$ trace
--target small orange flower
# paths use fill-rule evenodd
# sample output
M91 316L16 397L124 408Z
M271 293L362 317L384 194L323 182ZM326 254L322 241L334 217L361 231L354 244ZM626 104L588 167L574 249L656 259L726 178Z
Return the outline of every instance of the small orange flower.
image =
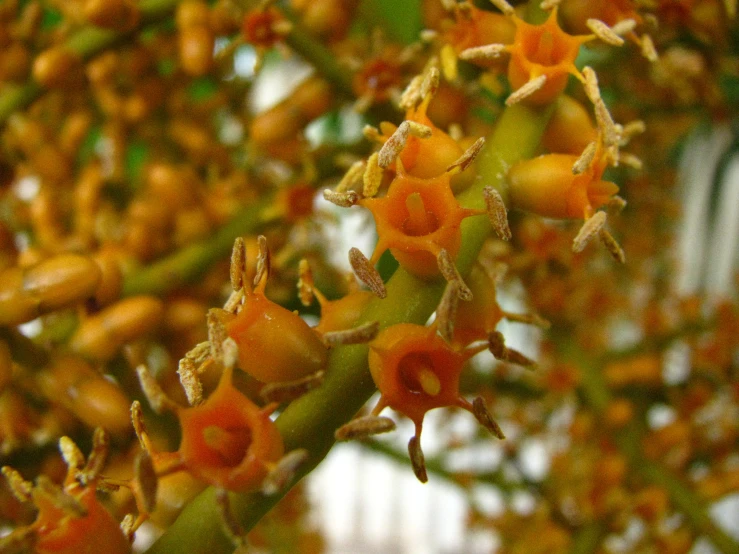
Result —
M411 419L416 426L415 437L420 439L424 416L430 410L441 407L457 406L472 412L472 405L459 394L459 378L465 363L474 355L483 350L486 346L460 351L454 349L437 334L435 326L428 327L412 324L397 324L384 329L370 345L369 362L370 372L381 394L380 400L371 414L378 415L386 406L398 411Z
M120 524L102 505L97 498L94 486L83 486L76 483L67 486L64 492L73 502L84 510L84 514L74 514L62 508L50 498L48 492L35 487L33 494L33 501L40 510L33 526L38 534L34 552L41 554L97 554L102 551L112 554L123 554L131 552L131 546L121 529Z
M508 68L508 77L512 89L517 90L543 75L546 79L543 85L534 93L526 97L526 101L532 104L540 105L549 103L564 90L569 75L573 75L582 81L583 77L574 64L582 44L593 39L592 35L573 36L566 33L561 29L557 21L557 10L556 7L542 25L532 25L514 15L512 18L516 27L513 43L505 49L511 56Z
M421 278L432 278L439 274L437 258L443 248L454 260L461 245L461 223L464 218L485 213L478 210L461 208L451 190L449 172L430 179L417 178L406 173L403 168L399 166L397 175L391 184L385 197L360 199L358 203L371 211L375 220L379 239L369 263L375 264L388 248L404 269Z
M512 21L504 15L498 13L482 10L471 4L463 4L464 8L457 4L455 12L455 22L444 30L442 35L445 42L453 47L456 55L467 49L493 43L510 44L514 40L515 27ZM484 67L498 66L499 62L493 61L475 61L476 65Z
M224 314L227 333L238 344L240 368L263 383L277 383L295 380L314 373L324 367L327 359L327 350L318 333L314 330L297 314L269 300L264 293L266 282L266 276L252 292L245 288L243 305L237 315Z
M618 191L618 185L601 179L608 164L607 157L604 152L602 142L598 141L593 159L580 174L573 173L573 166L579 160L578 156L567 154L546 154L533 159L521 161L510 168L508 176L511 206L547 217L563 219L589 219L596 210L606 204Z
M216 390L200 405L177 411L182 430L182 441L176 456L180 465L194 476L210 484L235 492L259 490L271 467L283 457L284 449L281 435L269 416L276 406L258 407L232 385L231 370L225 370ZM153 455L155 463L158 455Z

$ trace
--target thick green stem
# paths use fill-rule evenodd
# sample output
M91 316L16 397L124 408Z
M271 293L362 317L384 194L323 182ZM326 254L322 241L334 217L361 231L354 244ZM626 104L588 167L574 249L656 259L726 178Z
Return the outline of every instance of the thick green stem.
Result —
M277 423L288 450L303 448L309 452L309 459L301 468L298 479L307 474L324 458L334 443L334 431L351 419L376 390L368 370L366 346L337 347L331 354L324 383L320 387L291 403L279 417ZM536 111L520 105L505 110L495 131L486 144L478 171L479 176L472 188L460 196L461 204L470 207L483 207L482 189L489 184L503 191L505 168L516 161L531 156L537 146L548 116L548 111ZM177 520L151 548L148 554L179 553L211 553L230 552L233 547L221 532L221 525L212 490L208 490L188 505ZM387 283L388 298L371 302L359 322L378 321L383 328L399 322L424 323L435 309L444 287L444 282L421 281L400 268ZM456 262L463 275L470 268L489 232L489 224L484 217L469 218L463 226L463 247ZM256 494L232 496L232 507L236 516L246 529L250 529L279 499L286 491L269 497Z

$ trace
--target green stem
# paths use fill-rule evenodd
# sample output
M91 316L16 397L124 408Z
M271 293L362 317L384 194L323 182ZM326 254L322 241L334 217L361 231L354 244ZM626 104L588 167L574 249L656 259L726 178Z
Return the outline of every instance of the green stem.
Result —
M303 448L309 452L309 460L300 468L299 479L318 465L334 444L334 431L351 419L376 390L367 366L367 345L337 347L330 355L324 384L291 403L276 421L287 450ZM532 156L549 115L549 111L536 111L523 106L513 106L505 111L481 155L483 162L478 168L479 178L470 190L460 196L460 202L467 207L483 207L482 190L487 184L502 189L506 168L517 160ZM211 553L230 552L234 547L223 534L213 491L209 489L189 504L175 522L149 550L149 554L178 553ZM435 308L443 291L445 283L422 281L399 268L387 284L387 299L372 301L359 322L378 321L383 328L401 322L425 323ZM245 529L250 529L287 491L268 497L257 494L232 495L232 510ZM463 228L463 247L456 262L462 274L469 270L489 232L489 224L484 217L466 219Z
M207 271L213 263L227 256L233 246L233 242L236 237L253 233L269 224L262 213L271 203L272 198L266 198L245 208L212 236L205 240L184 248L165 258L149 266L144 267L125 277L122 296L131 296L145 294L161 295L176 288L193 282Z
M90 25L82 28L70 36L63 44L64 48L80 56L81 60L88 60L104 50L109 48L138 30L136 29L123 33L111 31ZM9 88L0 95L0 126L4 125L11 114L29 105L43 94L46 89L31 78L26 83L17 87ZM141 0L139 7L141 15L140 27L158 22L170 15L180 0Z

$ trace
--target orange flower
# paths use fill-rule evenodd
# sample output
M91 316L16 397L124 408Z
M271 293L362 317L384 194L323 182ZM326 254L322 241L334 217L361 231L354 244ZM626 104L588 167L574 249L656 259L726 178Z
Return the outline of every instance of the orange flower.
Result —
M450 176L447 172L430 179L421 179L408 174L399 166L397 175L391 184L385 197L360 199L358 203L371 211L375 220L379 239L369 263L375 264L388 248L404 269L421 278L432 278L439 274L437 258L443 248L454 260L461 245L461 223L464 218L485 213L478 210L461 208L450 188Z
M510 168L508 176L511 206L547 217L563 219L589 219L597 209L606 204L618 191L618 186L612 182L601 180L608 163L601 140L599 140L593 159L581 173L575 175L573 167L580 157L568 154L546 154L533 159L521 161Z
M225 370L216 390L201 405L179 410L177 414L182 428L182 440L177 456L182 466L194 476L208 483L231 491L240 492L258 490L268 473L271 465L276 464L285 453L282 438L269 416L276 406L258 407L232 385L231 370Z

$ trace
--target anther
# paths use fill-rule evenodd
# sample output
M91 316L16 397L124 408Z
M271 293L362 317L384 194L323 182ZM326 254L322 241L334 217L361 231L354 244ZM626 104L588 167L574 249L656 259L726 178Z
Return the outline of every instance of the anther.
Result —
M142 364L136 368L136 370L142 390L152 408L156 413L160 414L166 411L175 411L179 408L172 400L168 398L146 365Z
M611 29L617 36L622 36L631 32L636 28L637 22L633 18L629 18L620 21L614 24Z
M420 482L425 483L429 480L428 479L425 463L425 459L422 451L418 437L414 436L409 440L408 449L411 463L414 473Z
M186 357L179 361L178 368L178 373L180 382L185 392L188 402L191 406L195 406L201 403L203 399L203 388L198 373L196 365Z
M513 105L521 101L530 96L542 88L545 84L547 79L546 75L541 75L530 80L509 96L506 100L506 105L509 106Z
M436 318L437 328L441 337L448 343L452 342L454 330L454 323L457 311L459 297L456 283L448 282L436 311Z
M142 507L147 514L154 511L156 507L156 495L158 487L158 480L151 456L147 451L141 451L136 457L134 461L134 483L135 493L142 505Z
M441 275L449 282L455 283L458 296L461 300L470 301L473 297L472 292L464 282L448 252L446 249L441 249L437 257L437 262Z
M368 159L363 175L363 196L367 198L374 197L379 189L382 182L383 175L383 171L378 162L378 153L374 152Z
M506 15L510 16L515 14L515 11L511 4L510 4L505 0L490 0L490 2L502 12Z
M323 190L323 198L329 202L340 207L344 207L347 208L356 205L359 199L359 195L355 191L340 192L328 189Z
M602 41L613 46L621 46L624 44L624 40L610 27L603 21L597 19L589 18L586 23L587 27Z
M276 494L286 488L289 482L293 480L299 467L308 459L309 455L308 451L304 449L297 449L290 452L280 459L275 468L269 474L262 485L262 490L263 494L268 495Z
M349 252L349 262L359 280L363 282L375 295L382 299L387 296L387 291L380 275L374 267L358 248L352 247Z
M495 436L502 440L506 438L502 430L490 413L485 405L483 398L477 396L472 403L472 412L478 422Z
M591 164L595 156L597 149L597 145L595 142L591 142L585 148L580 156L575 162L572 167L572 174L577 175L582 174Z
M3 466L2 471L14 496L21 502L28 502L32 500L33 483L25 480L18 471L9 466Z
M607 216L604 211L598 211L584 223L574 240L572 248L573 252L578 253L584 250L585 246L597 235L604 226L606 222Z
M482 149L485 143L484 137L481 137L473 143L457 160L446 169L446 172L451 173L458 173L464 171L475 159Z
M641 38L641 43L640 45L642 54L648 61L652 62L656 62L658 59L658 54L656 50L653 42L650 36L645 34Z
M355 419L338 429L335 433L336 440L343 441L366 438L373 435L394 431L396 427L395 422L391 419L386 417L372 416L366 416Z
M253 283L254 287L258 286L262 279L268 277L271 272L271 258L266 239L263 235L259 235L257 239L259 251L257 258L256 273Z
M466 61L484 61L495 60L501 57L505 53L507 52L508 46L504 44L489 44L481 46L469 48L464 50L459 54L459 58Z
M378 153L378 165L382 168L387 168L394 162L405 146L409 136L414 136L420 138L429 138L432 134L432 130L429 126L412 121L407 120L402 122L392 135L387 140Z
M366 161L360 160L352 164L335 188L335 191L340 193L348 191L361 183L366 167Z
M85 460L84 456L74 441L70 438L66 436L62 436L59 440L59 450L65 463L70 469L79 470L83 468L85 464Z
M599 233L599 238L614 259L621 263L625 263L625 253L613 236L605 229L601 229Z
M231 258L230 269L230 279L233 291L238 291L242 289L244 285L244 281L243 277L246 266L246 249L243 237L237 237L234 242Z
M503 240L510 240L512 236L508 222L507 215L507 210L499 192L492 187L486 186L483 190L483 194L485 202L487 215L492 226L497 236Z
M310 375L296 380L286 382L270 383L266 384L260 391L260 397L267 402L271 402L284 403L295 399L318 387L323 381L325 371L318 371Z
M364 344L374 339L379 331L379 322L373 321L361 325L347 330L331 331L323 333L323 337L324 343L328 346L333 346L359 344Z

